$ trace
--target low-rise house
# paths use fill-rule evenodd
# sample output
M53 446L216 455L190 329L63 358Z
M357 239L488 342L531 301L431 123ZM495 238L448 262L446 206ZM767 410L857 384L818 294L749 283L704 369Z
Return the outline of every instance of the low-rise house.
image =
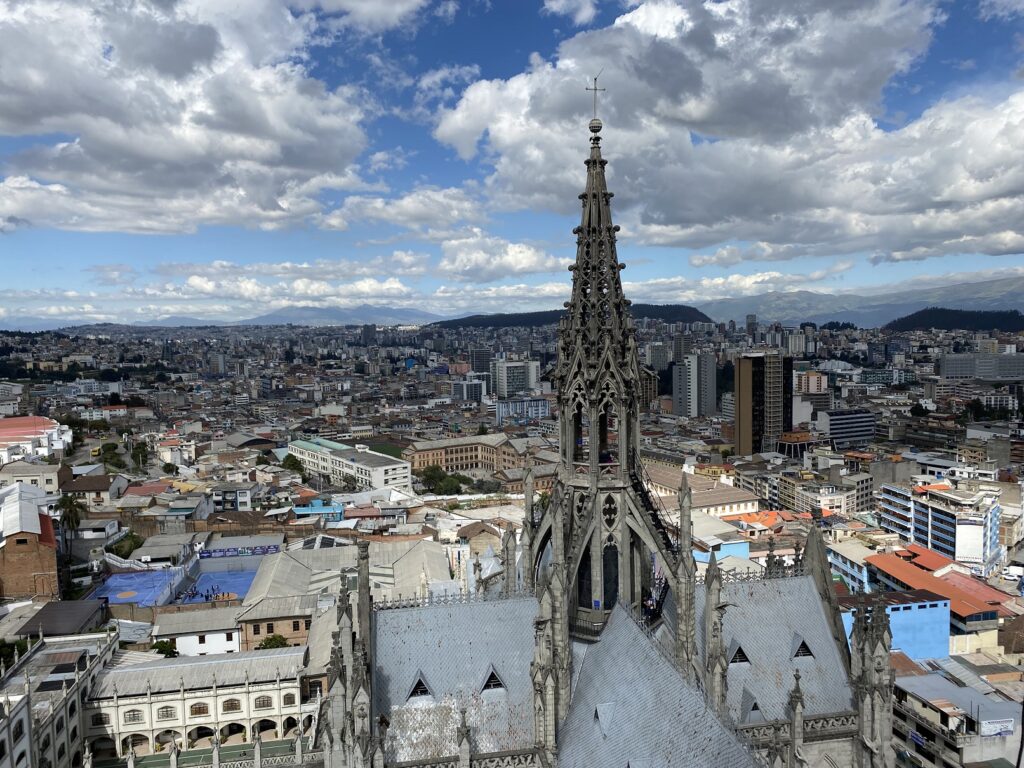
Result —
M109 508L123 495L128 486L128 480L121 474L90 475L81 476L73 479L61 487L61 491L82 501L94 510Z
M0 598L60 599L57 568L57 542L53 519L45 512L50 497L40 488L31 485L16 484L0 489Z
M56 493L60 487L71 480L73 476L71 468L62 464L51 464L46 462L18 460L0 467L0 487L16 483L22 483L38 486L50 493Z
M241 609L237 606L159 613L155 618L152 631L153 641L172 641L180 656L199 656L234 653L241 650L241 634L239 626L238 615Z
M316 594L301 594L285 597L266 597L244 607L238 612L237 619L241 632L241 650L256 650L269 636L278 635L284 638L288 644L294 646L305 645L313 618L322 610L327 608L334 600L329 596L321 607L321 596Z

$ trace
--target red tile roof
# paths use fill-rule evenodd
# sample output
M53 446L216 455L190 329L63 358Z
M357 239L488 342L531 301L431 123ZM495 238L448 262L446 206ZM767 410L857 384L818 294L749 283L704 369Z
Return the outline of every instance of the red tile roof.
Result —
M958 572L950 572L937 577L972 596L977 600L985 603L991 607L998 610L1000 617L1008 618L1018 615L1004 607L1005 603L1013 599L1013 596L995 588L977 578Z
M878 554L865 558L866 563L913 589L926 590L949 600L951 613L961 618L965 618L975 614L995 610L992 606L956 585L946 581L894 554Z

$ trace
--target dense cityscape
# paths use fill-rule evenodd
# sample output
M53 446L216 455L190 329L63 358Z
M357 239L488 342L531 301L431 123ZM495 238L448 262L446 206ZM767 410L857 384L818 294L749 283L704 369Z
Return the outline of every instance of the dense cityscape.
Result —
M302 0L0 0L0 768L1021 768L1024 762L1024 125L1024 6L1020 0Z

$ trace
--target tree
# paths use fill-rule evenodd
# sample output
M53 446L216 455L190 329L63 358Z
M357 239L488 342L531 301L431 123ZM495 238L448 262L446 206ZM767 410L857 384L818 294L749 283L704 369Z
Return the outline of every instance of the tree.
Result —
M283 648L288 647L289 644L285 637L279 634L273 634L264 638L256 648L260 650Z
M171 462L165 462L162 466L162 471L166 474L173 475L177 475L178 471L178 466Z
M141 468L148 463L148 449L146 445L140 443L133 448L131 456L136 466Z
M174 658L179 656L179 653L175 646L174 642L170 640L160 640L152 644L152 649L167 658Z
M301 473L304 473L304 468L300 460L292 454L288 453L284 458L281 463L282 468Z
M66 557L70 558L70 541L71 535L80 525L82 517L88 512L87 507L79 498L65 494L56 502L55 509L60 512L60 526L63 543L63 548Z
M923 406L919 403L915 403L910 410L910 415L916 418L920 418L928 415L928 410Z
M485 423L481 422L479 425L477 433L479 435L484 435L488 434L488 428Z

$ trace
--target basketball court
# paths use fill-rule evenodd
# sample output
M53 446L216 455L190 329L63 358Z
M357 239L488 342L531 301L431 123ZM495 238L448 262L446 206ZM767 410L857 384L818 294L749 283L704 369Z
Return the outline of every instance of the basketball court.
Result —
M199 574L195 584L195 595L182 599L182 603L195 603L208 602L207 598L224 600L243 599L248 591L255 576L255 571L228 571L226 572L204 572Z
M99 586L91 597L96 598L107 598L110 604L121 604L134 603L141 606L155 606L159 597L173 577L172 573L159 571L125 573L112 574L105 583Z

